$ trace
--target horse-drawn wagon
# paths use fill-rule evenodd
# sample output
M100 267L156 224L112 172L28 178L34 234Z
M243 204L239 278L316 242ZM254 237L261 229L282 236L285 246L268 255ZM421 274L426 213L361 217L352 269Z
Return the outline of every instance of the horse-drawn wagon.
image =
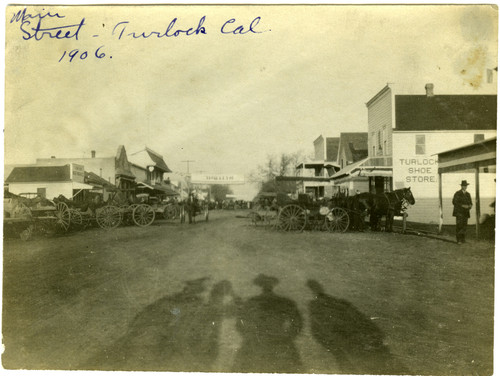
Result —
M71 215L68 206L64 203L51 201L40 197L35 193L29 193L17 195L7 192L4 196L4 229L7 234L15 234L20 236L22 240L29 240L35 232L43 233L47 234L51 233L68 231L71 221Z
M335 196L328 200L324 199L317 201L306 194L299 194L296 200L283 193L263 195L259 195L260 208L251 212L249 216L254 224L270 224L281 231L301 231L305 229L318 230L325 230L331 232L344 232L349 229L358 230L363 230L365 217L369 216L372 230L379 230L382 216L386 218L385 225L386 231L392 231L393 216L402 216L405 220L407 206L412 205L416 202L409 187L392 191L379 194L363 193L352 196ZM263 205L261 200L265 200Z
M317 230L326 230L330 232L345 232L349 227L349 216L346 210L342 208L329 205L329 202L323 201L315 201L307 194L299 194L297 200L293 200L287 196L278 194L276 202L278 209L276 224L277 228L284 231L301 231L307 228Z

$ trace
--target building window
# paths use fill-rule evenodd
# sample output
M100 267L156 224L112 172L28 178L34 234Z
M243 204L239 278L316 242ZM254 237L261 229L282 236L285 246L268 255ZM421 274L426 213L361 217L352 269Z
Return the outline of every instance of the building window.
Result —
M386 155L387 155L387 141L384 140L383 154Z
M484 141L485 137L484 134L474 134L474 143Z
M416 155L425 155L425 135L416 135L416 147L415 151Z

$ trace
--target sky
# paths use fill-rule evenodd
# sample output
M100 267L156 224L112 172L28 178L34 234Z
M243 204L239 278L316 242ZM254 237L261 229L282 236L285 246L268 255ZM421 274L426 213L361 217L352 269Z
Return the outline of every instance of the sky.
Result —
M36 158L59 157L90 157L92 149L100 156L113 156L120 144L131 154L147 146L163 155L168 166L174 171L185 172L190 159L190 172L249 174L273 155L298 152L313 155L313 142L319 135L338 136L340 132L361 132L367 130L367 102L388 83L400 84L414 93L425 94L425 83L434 82L434 94L492 94L492 85L482 85L477 76L497 66L498 11L491 6L411 6L369 5L347 6L211 6L75 6L27 7L27 13L33 16L58 13L61 17L45 17L40 21L43 29L83 23L76 37L57 39L45 35L39 40L22 38L33 35L38 19L26 19L32 23L11 22L13 14L25 7L8 7L6 11L5 130L5 164L35 163ZM132 38L129 33L163 33L173 19L177 19L173 30L196 28L203 17L206 34L172 37ZM253 20L255 33L223 34L241 25L246 32ZM68 54L76 48L79 52L70 63ZM117 38L126 25L122 38Z

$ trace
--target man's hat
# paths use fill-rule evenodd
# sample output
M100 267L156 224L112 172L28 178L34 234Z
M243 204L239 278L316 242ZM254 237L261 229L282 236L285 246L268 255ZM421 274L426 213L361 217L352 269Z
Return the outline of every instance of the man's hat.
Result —
M462 186L468 186L469 184L466 180L462 180L461 185Z

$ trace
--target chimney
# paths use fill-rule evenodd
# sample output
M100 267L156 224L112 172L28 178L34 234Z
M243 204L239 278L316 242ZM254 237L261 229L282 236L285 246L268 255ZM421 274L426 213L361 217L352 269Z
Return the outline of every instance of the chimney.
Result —
M96 152L97 151L93 150L91 152L91 158L95 158L96 156Z
M433 97L434 95L433 88L434 90L434 85L432 83L428 83L425 85L426 95L428 97Z

